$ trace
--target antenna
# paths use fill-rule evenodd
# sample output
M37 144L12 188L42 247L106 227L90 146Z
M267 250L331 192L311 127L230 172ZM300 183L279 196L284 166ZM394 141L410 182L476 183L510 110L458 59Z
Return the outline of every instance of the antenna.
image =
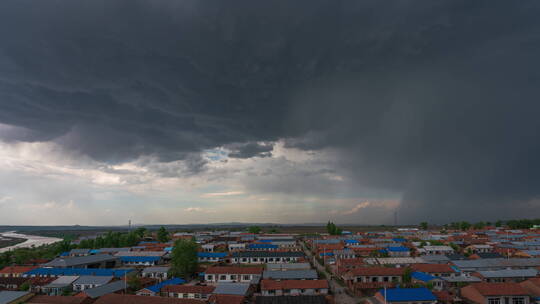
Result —
M128 232L131 232L131 219L129 219L128 224Z

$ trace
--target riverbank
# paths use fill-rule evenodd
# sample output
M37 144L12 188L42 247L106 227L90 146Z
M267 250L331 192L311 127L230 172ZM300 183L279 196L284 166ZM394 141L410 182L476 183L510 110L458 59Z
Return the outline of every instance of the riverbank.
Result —
M5 232L0 234L0 238L5 239L17 240L20 242L16 242L8 246L3 246L5 247L0 246L0 253L8 251L19 248L23 248L38 247L38 246L50 244L62 241L61 238L50 237L46 237L33 235L29 235L21 234L13 232Z
M25 242L27 240L24 238L6 237L0 237L0 249L7 247L14 246L21 243Z

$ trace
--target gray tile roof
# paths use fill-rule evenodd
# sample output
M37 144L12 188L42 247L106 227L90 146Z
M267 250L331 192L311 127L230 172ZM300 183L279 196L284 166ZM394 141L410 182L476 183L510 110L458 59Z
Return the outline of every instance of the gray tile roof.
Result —
M0 304L5 304L10 303L29 294L28 292L24 291L0 291Z
M266 265L266 269L270 271L277 270L283 271L288 270L286 271L293 270L304 270L311 269L311 265L308 263L277 263L273 264L268 264Z
M536 277L538 273L539 272L535 269L531 268L527 269L509 269L489 271L478 271L479 274L486 278L513 278Z
M119 291L125 288L126 284L124 280L121 280L113 282L101 286L89 289L84 290L84 293L88 295L91 298L97 298L101 296Z
M106 284L112 280L114 276L81 276L72 284L76 285L102 285Z
M158 266L154 267L147 267L143 269L142 273L146 273L161 272L168 272L170 268L170 267L161 266Z
M213 293L216 294L237 295L246 295L248 290L250 286L250 284L246 283L218 283Z
M71 267L81 265L97 263L116 260L119 259L107 254L99 254L97 255L91 255L87 256L73 257L57 258L50 262L43 265L45 267L61 267L59 268Z
M320 295L302 295L298 296L257 296L255 300L255 304L325 304L329 303L324 296ZM370 299L375 299L374 297Z
M499 258L492 259L488 259L466 260L452 260L451 262L461 270L483 270L495 270L499 268L518 267L536 267L540 266L540 258L531 258L521 259L515 258L511 259Z
M317 273L315 270L311 269L309 270L292 270L288 271L274 270L268 271L268 270L263 272L263 278L266 279L317 279L318 277Z

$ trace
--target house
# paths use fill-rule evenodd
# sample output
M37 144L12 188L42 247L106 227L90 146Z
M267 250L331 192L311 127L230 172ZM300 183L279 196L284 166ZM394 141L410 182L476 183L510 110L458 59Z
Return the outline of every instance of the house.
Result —
M38 277L48 277L71 276L82 276L86 275L101 276L113 276L117 278L122 278L128 273L135 271L134 269L117 269L85 268L37 268L27 272L22 276L31 278Z
M119 281L114 281L104 285L99 286L94 288L86 289L80 292L77 296L82 297L94 299L110 294L120 292L126 289L127 285L126 281L122 280L117 280Z
M489 259L500 258L504 258L502 255L496 252L479 252L469 256L469 259Z
M35 295L24 303L33 304L91 304L93 301L87 298L74 296L55 296L39 295Z
M189 299L178 299L163 297L151 297L132 295L108 294L97 299L93 304L202 304L201 300Z
M155 296L159 295L162 288L169 285L178 285L186 283L186 281L182 279L178 278L174 278L167 280L151 286L146 287L136 292L136 295L147 296Z
M318 279L318 275L315 269L310 269L308 270L291 270L287 271L273 270L267 271L269 270L263 272L263 279L288 280L314 280Z
M91 251L91 249L71 249L73 250L69 251L68 256L73 257L85 256L90 255Z
M266 243L251 243L253 244L248 244L247 248L248 250L257 251L270 251L279 249L279 246L277 245Z
M248 283L218 283L214 291L214 294L221 295L230 295L247 296L250 292L250 284Z
M405 268L375 267L363 267L361 268L352 269L343 276L347 281L351 283L356 282L391 282L398 283L402 282L402 275L404 274Z
M394 303L409 304L417 303L426 304L433 304L437 303L437 297L428 289L423 287L421 288L399 288L381 289L375 294L375 298L382 303L386 303L390 304Z
M540 267L540 259L536 258L524 258L520 259L516 258L510 259L498 258L500 259L488 259L466 260L452 260L451 263L455 266L462 272L468 274L478 271L491 270L514 269L518 269L533 268Z
M508 303L517 304L529 304L529 296L527 291L518 283L474 283L460 289L461 298L462 297L473 303L482 304L504 304Z
M331 303L326 296L322 295L302 295L298 296L257 296L255 299L255 304L327 304Z
M205 282L214 282L218 283L225 282L258 282L262 275L263 271L263 267L247 267L225 266L213 266L205 270L204 277Z
M538 270L530 268L528 269L507 269L499 270L479 271L472 274L474 276L479 277L482 281L487 282L519 282L524 281L529 278L535 278L538 274Z
M433 290L440 291L444 289L446 281L442 278L438 277L422 272L421 272L416 271L411 273L411 279L413 283L418 283L424 285L429 285L433 286Z
M234 295L218 294L215 294L211 295L208 301L208 303L213 304L241 304L245 303L245 301L246 297L241 295Z
M232 244L228 244L228 250L231 251L236 251L245 250L246 246L246 244L244 243L230 243Z
M25 291L0 291L0 304L23 303L34 295L30 293Z
M24 273L25 273L34 269L39 268L36 266L6 266L0 270L0 277L22 277Z
M525 281L519 283L528 293L529 295L533 296L538 304L540 297L540 278L530 278Z
M216 288L215 286L188 285L167 285L161 289L161 293L168 297L175 298L192 299L207 300Z
M18 290L21 285L29 280L28 278L20 277L0 277L0 290L4 289L5 290Z
M493 250L493 246L485 244L472 244L474 245L470 245L465 248L465 252L469 252L473 254L478 253L483 253L492 252Z
M272 264L267 264L266 266L266 270L272 271L277 270L281 271L300 270L307 270L312 269L311 265L308 263L276 263Z
M271 296L294 295L309 295L328 294L329 285L327 280L277 280L265 279L261 281L261 292L263 296Z
M228 255L228 253L224 252L198 252L197 254L199 263L200 262L211 262L215 263L224 261L225 259Z
M411 266L411 270L427 273L434 276L439 277L449 277L454 276L458 273L449 265L445 264L415 264Z
M201 250L202 248L203 252L214 252L215 244L203 244L202 246L201 244Z
M385 250L391 258L392 257L406 257L410 256L410 249L404 246L389 246L391 247L387 247Z
M170 270L170 267L161 266L157 266L155 267L147 267L142 270L141 275L143 277L151 278L155 278L159 280L163 280L167 279L168 275L168 271Z
M152 266L160 264L162 262L162 258L159 256L121 256L120 259L123 265L128 266Z
M252 264L273 263L294 262L298 262L299 260L304 258L304 254L302 252L294 251L246 251L242 252L236 252L232 254L232 263Z
M84 291L82 290L93 288L104 285L112 281L113 280L113 276L80 276L78 279L73 282L73 290L76 291Z
M43 265L43 267L50 268L48 267L71 268L112 268L116 267L119 261L117 257L106 254L98 254L96 255L81 256L71 257L63 257L57 258Z
M452 254L454 253L454 249L452 247L443 245L426 245L428 246L424 246L419 250L417 250L423 254L430 255L437 255Z
M62 295L62 293L66 290L70 290L72 287L73 282L74 282L80 277L78 276L60 276L55 280L48 284L42 287L42 291L48 295Z

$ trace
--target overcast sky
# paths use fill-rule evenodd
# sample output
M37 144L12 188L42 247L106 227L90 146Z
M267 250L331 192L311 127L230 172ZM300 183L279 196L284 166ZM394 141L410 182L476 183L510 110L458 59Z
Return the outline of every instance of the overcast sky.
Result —
M173 224L229 222L309 223L330 221L359 224L392 224L397 210L398 223L469 221L538 217L540 186L540 1L506 1L434 0L426 1L272 0L268 1L166 0L79 0L2 0L0 6L0 224L126 224L130 218L134 223Z

